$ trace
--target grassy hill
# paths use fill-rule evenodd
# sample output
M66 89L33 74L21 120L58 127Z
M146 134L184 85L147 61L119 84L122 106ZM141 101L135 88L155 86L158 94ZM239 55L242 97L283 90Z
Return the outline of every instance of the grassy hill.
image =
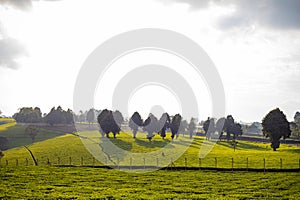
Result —
M203 137L196 137L185 153L176 160L174 155L175 149L185 149L187 144L190 140L185 137L181 137L173 142L169 138L162 140L158 135L154 137L151 143L145 139L145 133L139 133L138 138L134 140L130 134L122 132L116 139L112 138L108 139L99 137L98 131L90 131L86 132L82 132L81 135L87 135L94 140L82 140L77 136L70 134L59 136L29 145L29 147L39 160L40 164L46 164L49 159L52 164L62 164L66 165L70 164L70 156L72 165L81 165L82 158L85 166L94 164L101 165L101 162L93 161L93 157L84 146L83 143L87 145L91 144L95 146L94 151L104 151L101 155L105 157L103 160L112 165L125 165L129 166L131 159L132 165L139 166L144 166L144 158L146 165L156 166L158 160L161 165L164 162L170 163L173 156L174 166L185 166L187 161L187 166L199 167L199 151L204 145L205 141ZM264 168L263 159L266 161L266 168L280 168L280 159L282 159L282 168L299 168L300 150L297 146L293 146L282 144L276 153L270 148L269 144L243 141L239 141L235 151L232 145L227 141L218 142L214 145L208 141L206 145L212 145L212 149L207 156L201 159L201 167L215 167L217 158L217 167L228 168L232 168L232 157L234 160L234 168L246 168L246 160L248 157L248 168ZM24 147L18 147L3 152L5 155L2 159L2 165L5 164L3 160L7 159L10 165L15 165L15 160L18 158L20 163L24 163L27 158L32 165L31 157ZM110 148L105 146L108 141L127 151L118 152L107 157ZM139 153L149 152L146 157L142 157L130 152ZM52 137L54 133L45 133L42 134L48 134ZM165 146L167 147L162 150L160 149ZM165 153L162 156L161 152Z
M0 136L3 136L7 138L9 143L8 142L7 148L9 149L26 145L28 145L32 144L32 140L29 136L24 134L27 126L22 126L16 125L16 122L12 119L0 119L0 123L2 123L0 126ZM47 130L42 128L38 128L39 132L35 139L36 142L42 141L59 136L64 135L64 133L59 132L51 130Z

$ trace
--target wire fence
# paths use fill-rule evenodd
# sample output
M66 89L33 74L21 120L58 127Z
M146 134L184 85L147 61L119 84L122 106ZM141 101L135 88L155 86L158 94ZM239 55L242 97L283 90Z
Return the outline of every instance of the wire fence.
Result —
M255 159L246 157L245 159L223 158L222 157L198 158L198 161L196 165L195 159L190 160L186 157L180 159L180 161L175 161L171 158L168 165L162 166L159 158L148 160L144 158L138 161L133 158L129 158L128 160L116 161L113 165L108 163L102 163L93 157L84 156L80 157L65 156L63 157L59 156L55 158L48 158L46 157L36 158L36 164L31 158L17 158L11 159L2 157L0 160L0 167L34 166L34 165L43 166L77 167L113 168L124 169L152 169L183 170L210 170L255 171L279 171L286 172L291 171L296 172L300 172L300 159L287 160L280 158L276 161L263 158L261 159Z

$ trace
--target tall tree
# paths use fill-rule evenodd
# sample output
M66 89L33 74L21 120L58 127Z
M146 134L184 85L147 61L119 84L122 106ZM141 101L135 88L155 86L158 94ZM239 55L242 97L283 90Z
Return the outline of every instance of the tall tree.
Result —
M215 122L214 118L212 118L208 117L208 118L203 124L203 128L205 132L206 138L208 141L211 137L211 134L215 132Z
M105 109L105 110L102 111L97 118L97 120L100 126L100 131L102 135L106 134L106 137L109 137L109 134L110 132L113 133L114 138L116 138L116 133L117 135L120 131L120 128L118 124L116 122L113 116L113 112L110 110Z
M166 136L166 130L169 128L170 124L170 117L168 113L163 113L158 123L159 123L159 127L161 130L159 132L160 136L164 139Z
M86 119L89 124L89 125L95 121L95 111L92 107L87 113Z
M193 134L196 129L196 125L194 117L193 119L192 117L188 126L188 127L190 138L191 140L193 138Z
M147 138L150 142L154 136L154 134L152 133L159 132L159 127L157 118L151 113L150 113L148 117L144 122L143 126L143 130L147 132L148 134L147 133Z
M263 119L262 122L263 130L262 130L265 137L270 138L271 146L275 152L280 145L280 138L284 137L284 139L289 137L291 133L290 127L285 115L279 108L276 108L268 113Z
M228 115L226 118L225 124L226 138L228 141L232 138L230 136L232 132L232 128L234 127L235 122L233 117L231 116L233 115Z
M120 111L116 110L117 111L112 112L113 118L115 122L119 127L120 128L121 128L121 124L125 121L124 120L122 113Z
M20 109L19 108L19 112L14 114L13 117L17 122L26 123L38 123L42 121L42 114L40 110L40 108L36 107L35 108L29 107L24 107Z
M182 118L180 114L176 114L176 115L172 117L171 124L170 122L171 136L172 140L174 140L175 135L178 134L178 133L181 123Z
M188 126L188 122L186 120L182 120L180 125L178 133L176 135L176 140L179 136L179 133L182 133L183 135L187 132Z
M223 134L225 130L225 124L226 120L223 116L222 118L219 118L216 123L216 131L218 132L219 138L220 140L223 136Z
M129 127L132 129L133 133L133 138L136 138L136 133L137 135L138 128L143 126L143 120L138 112L134 112L129 121Z

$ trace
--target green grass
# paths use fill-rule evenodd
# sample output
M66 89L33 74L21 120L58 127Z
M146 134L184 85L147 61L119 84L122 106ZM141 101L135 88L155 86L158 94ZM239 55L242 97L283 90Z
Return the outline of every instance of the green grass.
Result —
M73 168L65 167L34 167L0 167L1 186L0 189L0 198L6 199L126 199L213 199L299 199L300 178L298 173L265 173L243 172L223 172L201 171L158 171L140 174L138 173L131 174L114 170L80 167Z
M160 164L169 164L173 159L175 166L185 166L185 158L188 166L199 167L199 153L204 141L204 137L197 137L179 159L175 160L175 150L186 148L185 144L189 142L188 138L181 137L173 142L169 138L162 140L159 136L155 136L150 144L144 137L144 134L140 133L139 138L133 139L131 134L121 133L116 139L112 138L109 139L112 143L127 151L120 151L110 154L110 158L113 163L108 164L116 165L119 160L119 165L130 165L130 157L132 160L132 165L139 166L143 166L144 162L143 158L145 158L146 165L156 166L157 158ZM280 148L275 152L270 148L269 144L240 141L239 142L235 151L229 142L217 142L207 156L201 159L201 167L215 167L215 158L217 158L217 167L228 168L232 168L232 157L234 160L234 168L246 168L246 158L248 158L248 168L263 168L263 158L266 162L266 168L280 168L280 157L282 160L282 167L298 169L299 167L300 149L296 146L281 144ZM93 157L82 144L82 142L79 137L69 134L65 135L32 144L29 147L37 158L41 164L46 164L49 159L52 164L58 164L58 159L60 159L60 164L67 165L70 163L70 157L72 157L71 165L81 165L82 156L84 160L84 165L93 165ZM104 162L108 160L109 147L106 147L107 143L106 138L96 137L97 131L81 133L84 135L89 135L92 140L82 140L88 145L94 145L94 151L101 155ZM32 164L30 156L24 147L19 147L4 151L5 156L2 159L2 165L4 165L4 160L8 159L9 165L15 165L16 159L24 165L26 159ZM138 153L149 153L145 155L131 155L131 152ZM102 146L104 153L102 153L99 143ZM101 162L95 162L96 165L101 165ZM160 149L168 144L168 148ZM209 141L207 145L212 145ZM162 151L166 156L162 156Z
M7 138L9 143L8 144L7 148L9 149L26 145L30 145L33 143L32 142L31 138L27 135L25 135L25 130L27 126L20 126L15 124L17 123L13 120L8 120L7 123L0 125L0 136L3 136ZM50 130L46 130L39 127L39 131L35 139L36 142L42 141L59 136L64 135L62 133Z

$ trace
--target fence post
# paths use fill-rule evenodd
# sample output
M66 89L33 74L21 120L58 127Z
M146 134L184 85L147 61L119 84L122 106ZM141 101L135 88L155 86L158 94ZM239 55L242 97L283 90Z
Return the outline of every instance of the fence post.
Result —
M300 158L299 160L299 172L300 170Z
M217 168L217 157L215 157L215 168Z
M173 167L173 159L171 157L171 171Z
M71 167L72 163L72 157L70 155L69 160L69 164Z
M280 158L280 169L282 169L282 158Z
M248 156L246 159L246 166L248 172Z
M49 158L47 158L47 165L50 165L51 164Z
M81 157L81 166L83 166L83 157Z
M263 160L264 167L264 171L265 173L266 167L265 157Z
M185 156L185 171L187 167L187 158Z
M58 165L60 165L60 157L58 157Z
M18 159L16 159L16 166L18 166Z
M28 159L26 157L25 161L25 165L28 166Z
M232 158L232 172L234 168L234 158Z
M144 169L147 167L145 166L146 164L145 158L143 158L144 165Z
M8 160L6 158L6 166L8 166Z

